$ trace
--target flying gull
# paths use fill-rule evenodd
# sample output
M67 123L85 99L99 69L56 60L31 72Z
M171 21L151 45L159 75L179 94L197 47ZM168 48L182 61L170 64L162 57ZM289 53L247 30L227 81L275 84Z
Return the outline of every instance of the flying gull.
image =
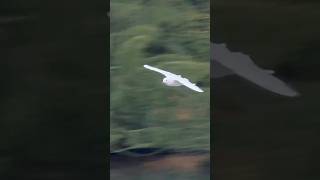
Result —
M204 92L204 91L194 84L190 82L187 78L183 78L181 75L177 75L160 69L158 68L147 65L144 65L145 68L159 73L165 76L165 77L162 82L166 85L169 86L181 86L183 85L195 91L200 92Z

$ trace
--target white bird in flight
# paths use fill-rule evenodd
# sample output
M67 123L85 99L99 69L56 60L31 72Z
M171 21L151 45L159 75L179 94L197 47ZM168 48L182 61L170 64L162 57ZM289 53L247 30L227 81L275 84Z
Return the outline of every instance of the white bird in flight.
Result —
M160 69L158 68L153 67L148 65L144 65L145 68L160 73L165 76L165 77L162 82L166 85L169 86L181 86L183 85L195 91L200 92L205 92L193 83L190 82L187 78L183 78L181 75L177 75Z

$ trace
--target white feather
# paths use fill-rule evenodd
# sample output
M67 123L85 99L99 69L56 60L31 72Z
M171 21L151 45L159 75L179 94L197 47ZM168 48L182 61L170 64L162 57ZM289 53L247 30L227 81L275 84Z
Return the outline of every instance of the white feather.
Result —
M162 70L158 68L147 65L144 65L145 68L159 73L165 76L167 81L168 82L164 82L166 85L171 86L176 86L183 85L195 91L200 92L204 92L204 91L194 84L190 82L187 78L183 78L181 75L177 75L167 71Z

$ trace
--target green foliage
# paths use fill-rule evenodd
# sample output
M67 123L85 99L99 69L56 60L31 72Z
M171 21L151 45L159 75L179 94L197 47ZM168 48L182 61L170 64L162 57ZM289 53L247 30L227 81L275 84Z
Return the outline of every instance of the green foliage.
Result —
M210 134L209 99L210 95L209 74L209 1L199 0L143 0L137 1L120 0L111 2L111 33L110 38L111 66L110 70L111 82L110 132L111 150L113 152L125 149L151 147L186 150L209 150L210 142ZM194 82L201 82L204 93L197 93L184 87L175 88L162 86L162 75L143 69L144 64L155 66L184 76Z

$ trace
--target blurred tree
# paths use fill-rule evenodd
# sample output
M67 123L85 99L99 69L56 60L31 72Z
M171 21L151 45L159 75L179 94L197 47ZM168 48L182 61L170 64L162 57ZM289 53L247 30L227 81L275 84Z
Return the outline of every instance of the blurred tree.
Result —
M121 0L116 2L111 2L111 33L110 37L111 57L111 64L110 72L111 78L111 105L110 109L111 115L110 129L111 152L116 152L124 149L145 148L152 147L168 149L189 150L209 150L210 143L209 90L210 85L209 74L209 1L199 0L165 0L161 1L151 0L132 1L126 0ZM195 93L185 88L172 88L163 86L161 76L144 69L142 64L150 64L182 75L190 79L194 82L200 82L205 93Z

